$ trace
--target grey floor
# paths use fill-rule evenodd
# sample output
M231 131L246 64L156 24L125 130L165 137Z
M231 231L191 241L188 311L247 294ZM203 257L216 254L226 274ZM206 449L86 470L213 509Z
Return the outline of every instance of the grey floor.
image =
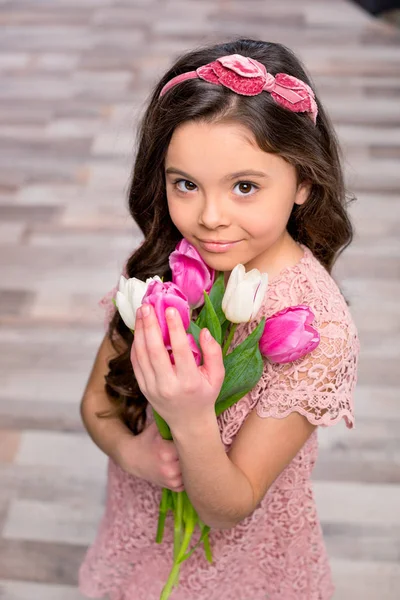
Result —
M77 600L76 582L78 565L96 530L104 495L105 459L89 440L80 423L78 404L102 333L102 313L96 301L115 284L125 258L140 238L128 218L124 203L131 161L134 128L148 90L177 54L197 44L238 35L280 41L297 50L306 63L331 114L344 147L348 186L359 197L352 210L357 230L356 240L339 262L335 273L351 303L363 347L356 397L357 428L350 432L340 425L321 433L321 453L315 476L315 489L337 587L336 600L397 600L400 587L400 229L400 33L391 24L373 19L345 0L218 1L214 0L45 0L34 2L0 0L0 354L2 383L0 397L0 600Z

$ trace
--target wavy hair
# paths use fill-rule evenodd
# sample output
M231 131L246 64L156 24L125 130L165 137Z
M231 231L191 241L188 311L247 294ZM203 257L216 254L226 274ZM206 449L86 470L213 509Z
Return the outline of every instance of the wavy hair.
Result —
M129 211L145 237L143 243L129 258L126 265L127 276L143 279L157 275L162 276L166 282L172 278L167 259L182 236L170 218L167 202L164 169L165 156L174 130L186 121L236 122L246 126L253 134L261 150L279 155L295 167L299 183L306 181L311 183L310 193L306 203L294 206L286 228L295 241L307 245L330 274L338 255L352 242L353 230L347 212L348 201L345 190L338 143L332 125L317 96L318 112L317 122L315 126L307 114L291 112L277 104L268 92L254 96L241 96L222 86L212 85L200 79L192 79L179 84L159 99L161 88L175 76L195 69L225 55L238 54L250 57L264 64L268 72L274 75L281 72L291 75L314 87L300 62L290 50L281 44L245 39L240 39L194 50L180 57L154 88L148 106L138 130L136 157L129 192ZM116 310L109 326L108 335L118 356L110 360L105 389L115 408L114 414L118 414L135 435L144 430L147 401L139 389L130 360L130 350L133 337Z

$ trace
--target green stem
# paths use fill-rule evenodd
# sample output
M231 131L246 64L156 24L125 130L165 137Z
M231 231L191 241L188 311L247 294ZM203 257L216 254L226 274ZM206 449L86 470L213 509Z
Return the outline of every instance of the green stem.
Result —
M180 561L180 560L184 555L190 543L194 530L195 523L193 522L189 523L185 530L180 550L176 559L176 562Z
M213 562L212 561L211 549L209 545L209 540L206 542L205 539L208 535L210 528L207 526L201 526L199 522L199 524L201 531L200 537L197 543L191 548L189 552L179 557L179 563L181 563L190 558L190 557L203 542L205 541L205 544L204 551L205 549L206 558L209 562Z
M223 348L223 357L225 357L228 351L233 338L235 332L238 325L237 323L233 323L228 335L228 336Z
M182 539L182 535L183 531L182 532L183 518L183 497L182 492L175 492L176 496L176 504L174 526L174 560L178 553Z
M156 538L156 543L161 543L163 538L164 529L166 516L170 503L170 494L173 493L169 490L164 488L162 492L159 510L159 514ZM153 413L155 421L159 431L162 438L166 440L172 440L171 432L169 427L165 420L153 409Z
M175 580L178 578L180 569L180 565L174 563L174 565L171 571L168 579L162 591L160 598L160 600L168 600L168 597L169 598L175 583Z
M205 536L203 542L205 554L207 560L211 563L213 562L212 553L210 545L209 536L209 532L208 530Z
M159 431L162 438L166 440L173 440L172 435L169 427L165 420L156 412L153 407L153 411L154 419L155 421Z
M190 544L196 521L194 514L191 514L187 519L183 538L178 552L174 558L174 563L161 595L160 600L168 600L174 586L176 586L178 579L181 565L178 561L183 557ZM193 508L191 512L188 504L189 500L184 499L185 507L188 511L188 513L195 513ZM185 492L180 492L177 494L182 494Z
M163 538L164 529L166 516L168 510L169 504L169 498L170 490L166 488L163 488L162 493L160 504L158 524L157 531L156 539L156 543L161 543Z
M171 495L170 497L172 501L171 502L171 509L175 514L177 502L177 494L178 493L171 491Z
M184 503L183 492L171 492L175 494L176 504L174 518L174 566L176 562L179 554L182 542L183 530L183 519ZM175 573L174 578L173 585L178 585L179 575L179 568Z
M185 524L185 531L181 547L180 547L178 556L176 558L176 564L179 564L185 560L189 556L185 554L186 550L185 549L190 541L199 518L189 497L185 491L183 493L184 504L183 509L183 520Z

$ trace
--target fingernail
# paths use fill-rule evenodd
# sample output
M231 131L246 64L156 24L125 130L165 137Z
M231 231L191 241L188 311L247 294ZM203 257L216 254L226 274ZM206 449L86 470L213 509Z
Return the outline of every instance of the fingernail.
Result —
M210 341L211 339L211 335L208 329L205 329L204 337L206 341Z
M173 308L170 307L166 309L166 313L168 317L173 318L177 317L176 316L176 310Z
M141 314L145 317L149 316L150 312L150 306L148 304L144 304L143 306L142 304L140 311L141 309Z

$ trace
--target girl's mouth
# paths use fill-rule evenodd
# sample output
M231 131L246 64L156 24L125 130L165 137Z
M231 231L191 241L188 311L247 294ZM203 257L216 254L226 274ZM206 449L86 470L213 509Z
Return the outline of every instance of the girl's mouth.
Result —
M219 242L208 240L199 240L200 246L205 250L212 253L221 253L225 252L229 250L240 242L242 240L234 241L225 241Z

